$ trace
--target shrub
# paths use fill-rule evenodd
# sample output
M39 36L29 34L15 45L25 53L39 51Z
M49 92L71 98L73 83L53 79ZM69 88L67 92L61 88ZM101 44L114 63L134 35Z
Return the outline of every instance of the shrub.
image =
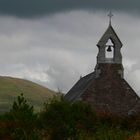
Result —
M96 119L97 119L95 114L91 107L88 105L81 102L77 102L72 104L70 102L64 101L62 98L60 101L55 99L48 104L48 103L44 105L44 109L42 113L40 115L40 120L43 122L41 123L44 130L46 130L46 134L47 132L49 136L50 134L50 139L57 140L73 139L78 139L79 136L80 138L81 133L93 133L95 130Z

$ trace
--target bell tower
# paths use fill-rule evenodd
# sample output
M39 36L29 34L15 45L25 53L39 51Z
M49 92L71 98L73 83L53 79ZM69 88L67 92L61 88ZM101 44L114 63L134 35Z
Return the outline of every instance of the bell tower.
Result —
M122 117L138 114L140 113L140 99L133 89L127 82L124 78L123 75L123 71L124 71L122 63L122 57L121 52L122 44L120 40L114 30L111 24L112 13L110 11L109 16L109 25L106 31L103 35L99 41L97 45L99 51L97 55L97 63L94 71L80 78L75 84L68 92L65 96L64 99L72 102L80 101L78 100L85 102L89 104L94 108L97 113L103 113L103 112L108 114L120 116Z
M123 45L116 33L111 24L111 19L113 15L110 11L109 15L108 15L110 20L109 21L109 25L107 29L97 44L97 46L99 50L97 57L97 64L95 68L96 73L96 77L98 77L101 71L99 67L99 65L103 64L110 65L108 64L116 65L114 64L119 65L120 65L121 69L117 72L122 75L120 76L123 77L123 71L122 60L121 49Z

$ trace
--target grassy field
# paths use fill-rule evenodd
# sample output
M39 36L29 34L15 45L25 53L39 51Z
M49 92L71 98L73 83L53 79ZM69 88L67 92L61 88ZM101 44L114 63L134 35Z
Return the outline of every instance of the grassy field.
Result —
M41 106L42 108L42 104L54 95L55 95L55 92L37 84L30 81L16 78L0 76L0 113L3 112L8 111L16 97L22 93L23 93L28 102L34 105L35 109L38 110L39 110Z

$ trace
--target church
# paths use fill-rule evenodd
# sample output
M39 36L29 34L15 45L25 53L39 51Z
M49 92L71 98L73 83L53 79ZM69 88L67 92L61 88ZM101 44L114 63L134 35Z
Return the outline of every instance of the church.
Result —
M80 78L77 82L68 92L63 98L71 102L82 101L87 103L94 107L94 109L98 112L103 112L108 113L113 115L124 116L133 115L139 113L140 113L140 99L133 89L127 82L124 78L124 70L122 62L122 58L121 49L123 45L112 26L111 21L112 13L110 12L109 16L110 18L109 25L107 29L97 44L98 50L99 50L97 56L97 63L93 72L85 76Z

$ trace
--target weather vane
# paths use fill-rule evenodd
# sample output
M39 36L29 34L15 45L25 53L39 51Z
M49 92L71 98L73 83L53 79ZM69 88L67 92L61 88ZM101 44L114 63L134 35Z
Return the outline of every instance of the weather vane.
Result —
M110 11L108 15L109 19L109 23L111 26L111 20L114 15L113 15L111 11Z

